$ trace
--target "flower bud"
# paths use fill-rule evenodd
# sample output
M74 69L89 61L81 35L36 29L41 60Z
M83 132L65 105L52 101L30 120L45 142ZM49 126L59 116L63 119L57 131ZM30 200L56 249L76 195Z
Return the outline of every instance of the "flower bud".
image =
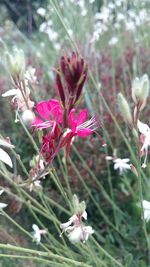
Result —
M18 49L15 47L12 54L11 54L7 52L6 55L6 59L9 70L10 73L13 78L16 76L19 76L21 80L22 79L24 74L25 68L25 59L23 50L19 49Z
M121 94L123 93L119 93L118 96L118 100L122 115L126 123L130 125L131 126L133 125L133 121L130 108L127 101L123 95Z
M56 80L56 87L62 102L63 107L69 107L70 111L76 103L80 99L85 81L87 77L87 65L82 57L80 57L77 53L73 52L71 56L68 57L65 55L61 57L59 68L57 69Z
M32 122L35 118L35 116L33 112L31 110L27 109L28 110L23 111L22 115L22 119L25 124L29 126L30 126Z
M72 201L73 205L74 213L79 214L81 214L85 212L86 206L85 202L83 201L81 202L80 203L78 198L77 195L73 195L73 197Z
M140 111L145 107L147 98L149 93L149 80L147 74L145 74L139 79L137 76L133 82L132 87L132 97L135 104L139 106L138 107Z

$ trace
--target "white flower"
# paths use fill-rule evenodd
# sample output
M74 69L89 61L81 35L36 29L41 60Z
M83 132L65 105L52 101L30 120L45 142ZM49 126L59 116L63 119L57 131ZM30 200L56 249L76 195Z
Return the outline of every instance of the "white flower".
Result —
M88 238L92 233L93 235L94 231L91 226L79 226L75 227L74 225L73 229L68 230L69 232L68 237L70 241L70 242L75 243L82 241L83 243L88 240Z
M145 157L144 162L142 166L144 169L146 166L146 164L148 152L148 148L150 145L150 129L148 125L143 123L142 122L138 120L137 126L139 130L139 131L141 134L141 140L143 144L142 149L141 147L141 152L145 154Z
M99 33L96 31L94 31L92 37L90 41L91 44L94 43L99 40Z
M121 13L118 13L117 16L117 21L119 22L125 20L125 15Z
M36 69L31 66L28 66L28 67L24 75L25 79L27 79L27 81L29 81L31 83L37 83L37 77L35 73L36 73Z
M113 161L114 163L114 168L115 170L119 169L120 174L123 174L123 172L129 169L131 169L130 164L128 162L131 160L127 158L123 159L118 158Z
M34 178L33 176L32 181L30 185L29 190L31 193L33 189L33 187L36 187L40 189L42 188L41 183L41 181L37 179L37 181L35 176Z
M132 21L126 21L126 25L124 26L126 26L126 30L129 31L134 31L135 29L135 23Z
M67 232L68 233L68 237L70 241L70 242L75 243L82 241L83 243L88 240L88 238L92 233L93 235L94 231L91 226L86 226L82 223L82 219L83 217L86 221L87 219L87 214L85 210L84 212L79 214L75 214L71 217L70 217L68 222L61 224L60 227L63 231L60 236L61 236L63 232Z
M2 203L0 201L0 209L2 209L6 207L8 205L4 203ZM0 194L1 196L4 191L3 188L1 191L0 189Z
M13 166L12 161L9 155L8 156L8 152L7 154L1 147L0 149L0 160L12 168ZM14 146L5 140L1 138L0 139L0 146L3 146L9 148L14 148Z
M16 101L18 106L18 109L22 111L26 110L27 108L26 103L21 91L19 90L21 89L17 89L13 88L13 89L6 91L3 95L2 93L2 97L6 97L13 96L12 101L12 102ZM34 106L34 102L30 101L29 97L30 93L30 90L27 86L25 89L25 92L24 92L26 100L30 109L31 108Z
M39 229L39 227L35 224L33 224L32 227L34 231L33 233L33 237L37 244L39 244L41 240L41 236L42 234L46 234L47 232L47 230L45 229Z
M43 8L41 7L37 9L37 14L39 14L41 16L45 16L46 12L47 11Z
M146 221L147 223L150 219L150 202L145 200L144 199L142 203L144 212L144 218Z
M109 40L108 44L111 46L113 46L118 43L118 38L117 37L113 37Z

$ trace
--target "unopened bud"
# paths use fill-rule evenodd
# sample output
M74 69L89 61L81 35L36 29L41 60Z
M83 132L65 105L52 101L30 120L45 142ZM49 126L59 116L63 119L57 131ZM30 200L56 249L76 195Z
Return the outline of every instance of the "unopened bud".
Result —
M137 76L133 82L132 87L132 97L135 104L139 106L139 109L140 111L145 107L147 98L149 93L149 80L147 74L145 74L139 79Z
M118 100L121 112L124 119L126 123L130 125L131 126L133 125L133 121L130 108L127 101L123 95L121 94L123 93L119 93L118 96Z
M76 214L80 214L84 213L85 209L86 209L86 205L84 201L81 202L80 203L78 198L77 195L73 195L73 200L72 198L74 213Z
M18 49L15 47L12 54L11 54L7 52L6 55L6 59L9 70L10 73L12 77L19 76L21 80L22 79L24 74L25 68L25 59L23 50L19 49Z
M22 119L25 124L29 126L30 126L32 122L35 118L35 115L32 111L28 109L28 110L23 111L22 115Z
M133 164L130 164L131 171L138 177L138 174L137 170Z

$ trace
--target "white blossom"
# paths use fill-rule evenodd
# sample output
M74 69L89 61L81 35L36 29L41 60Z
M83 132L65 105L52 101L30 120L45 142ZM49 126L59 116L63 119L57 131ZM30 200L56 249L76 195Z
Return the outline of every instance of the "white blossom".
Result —
M114 169L117 170L118 169L120 173L120 175L122 175L124 171L131 169L130 164L128 162L131 160L127 158L123 159L118 158L113 160L114 164Z
M113 37L109 40L108 44L111 46L113 46L118 43L118 38L117 37Z
M13 166L12 161L10 157L7 152L5 152L1 147L0 150L0 160L6 164L10 167L12 168ZM14 148L14 146L5 140L6 139L0 138L0 146L3 146L9 148Z
M73 243L83 242L83 243L88 240L89 236L95 232L91 226L85 226L82 221L83 219L86 220L87 220L87 213L85 209L85 202L81 202L80 204L78 199L75 194L73 198L74 204L74 208L76 212L73 216L69 218L69 220L65 223L61 224L60 227L63 231L62 232L60 235L60 237L63 233L64 232L66 232L69 240Z
M46 234L47 232L47 230L45 229L39 229L39 227L35 224L32 225L33 230L34 230L32 234L33 234L33 237L37 244L39 244L41 240L41 236L42 234Z
M41 16L45 16L46 12L46 9L45 9L41 7L37 9L37 14L39 14Z
M36 176L32 178L32 181L29 187L29 190L31 193L34 187L41 189L42 188L41 181L38 179L36 179Z
M146 221L147 223L150 219L150 202L145 200L144 199L142 203L144 212L144 218Z

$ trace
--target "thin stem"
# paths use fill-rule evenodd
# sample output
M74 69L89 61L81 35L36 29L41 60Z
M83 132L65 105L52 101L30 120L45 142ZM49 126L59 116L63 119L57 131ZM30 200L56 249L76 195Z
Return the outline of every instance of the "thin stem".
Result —
M15 251L22 252L26 253L33 254L40 256L46 257L59 260L62 262L71 263L69 264L74 264L75 266L88 267L93 267L90 265L86 264L82 262L80 262L73 260L70 259L59 255L54 254L49 251L50 252L44 252L39 250L35 250L22 247L15 246L7 244L4 244L0 243L0 249L5 249Z

